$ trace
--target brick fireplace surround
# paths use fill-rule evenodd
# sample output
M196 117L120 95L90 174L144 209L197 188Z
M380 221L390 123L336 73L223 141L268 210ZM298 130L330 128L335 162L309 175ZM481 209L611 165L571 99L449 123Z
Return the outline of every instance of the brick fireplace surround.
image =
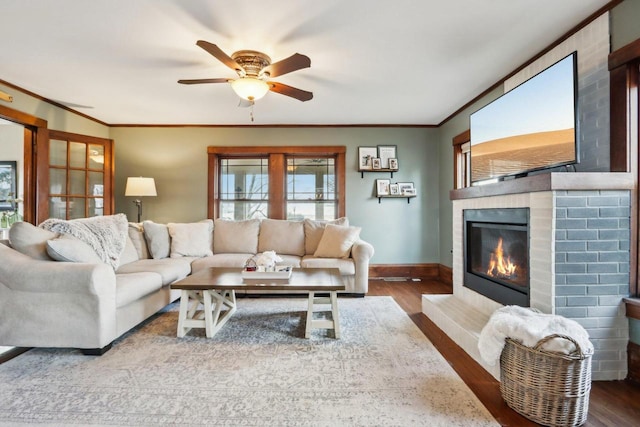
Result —
M592 360L593 380L617 380L626 378L627 366L628 321L625 316L623 299L629 295L630 225L630 205L633 180L629 173L565 173L543 174L488 185L451 191L453 206L453 295L423 295L423 312L492 375L499 380L499 366L489 366L481 359L477 346L479 334L493 311L503 306L463 286L463 209L472 209L528 207L530 211L530 306L547 313L557 314L577 321L588 331L595 348Z

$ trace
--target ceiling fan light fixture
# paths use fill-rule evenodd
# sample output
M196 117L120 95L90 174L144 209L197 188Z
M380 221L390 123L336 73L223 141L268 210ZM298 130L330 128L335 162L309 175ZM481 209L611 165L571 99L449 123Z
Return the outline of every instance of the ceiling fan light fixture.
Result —
M232 81L231 86L235 93L242 98L251 101L255 101L264 97L269 90L269 85L264 81L254 77L242 77Z

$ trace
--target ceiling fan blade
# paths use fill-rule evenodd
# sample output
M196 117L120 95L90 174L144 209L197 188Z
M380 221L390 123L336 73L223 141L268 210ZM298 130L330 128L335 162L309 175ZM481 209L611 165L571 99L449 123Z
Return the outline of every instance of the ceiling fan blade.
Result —
M240 73L244 73L244 69L234 60L230 57L224 52L216 45L206 41L202 40L198 40L196 44L230 68L233 69L240 74Z
M280 83L268 81L270 82L267 82L269 86L271 91L294 98L304 102L313 99L313 93Z
M231 81L231 79L223 78L212 78L208 79L184 79L178 80L178 83L183 84L194 84L215 83L226 83L230 81Z
M310 67L311 63L310 58L304 55L297 53L287 58L280 61L274 63L266 67L261 72L266 73L271 77L275 77L279 76L301 69Z

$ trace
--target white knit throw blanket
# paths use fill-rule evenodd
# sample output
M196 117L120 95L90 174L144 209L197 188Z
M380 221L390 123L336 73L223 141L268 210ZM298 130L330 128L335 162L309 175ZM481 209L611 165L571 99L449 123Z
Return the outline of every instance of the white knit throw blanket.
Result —
M553 334L557 334L569 336L575 340L584 354L593 354L593 346L589 339L587 331L577 322L558 315L544 314L530 309L517 306L505 306L495 311L481 332L478 344L478 349L483 360L490 366L495 365L499 359L507 337L516 340L529 347L534 347L541 339ZM569 354L575 351L575 345L568 340L556 338L546 342L542 348L546 350Z
M71 220L64 220L52 218L46 220L38 226L54 232L72 235L87 244L93 249L103 262L112 266L114 270L118 268L120 256L125 248L128 230L128 221L125 214L118 214L110 216L101 216Z

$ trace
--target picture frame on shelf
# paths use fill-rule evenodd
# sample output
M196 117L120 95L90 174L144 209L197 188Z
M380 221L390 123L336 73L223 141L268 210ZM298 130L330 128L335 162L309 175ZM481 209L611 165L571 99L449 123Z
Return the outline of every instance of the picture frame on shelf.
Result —
M399 190L400 195L416 195L415 192L414 182L398 182ZM407 194L407 192L411 192L414 194Z
M388 179L376 179L376 195L377 197L384 196L388 196L390 193L390 180Z
M388 163L389 161L389 169L395 171L399 170L398 169L398 162L397 158L389 158Z
M381 164L381 159L379 158L373 158L371 159L372 163L372 169L374 170L378 170L382 169Z
M377 155L380 159L381 163L381 169L390 169L389 159L397 159L397 145L377 145Z
M399 186L398 183L394 183L396 184L390 184L389 187L389 194L393 196L399 196L400 194Z
M372 160L378 157L377 147L371 146L362 146L358 148L358 171L365 170L373 170Z

